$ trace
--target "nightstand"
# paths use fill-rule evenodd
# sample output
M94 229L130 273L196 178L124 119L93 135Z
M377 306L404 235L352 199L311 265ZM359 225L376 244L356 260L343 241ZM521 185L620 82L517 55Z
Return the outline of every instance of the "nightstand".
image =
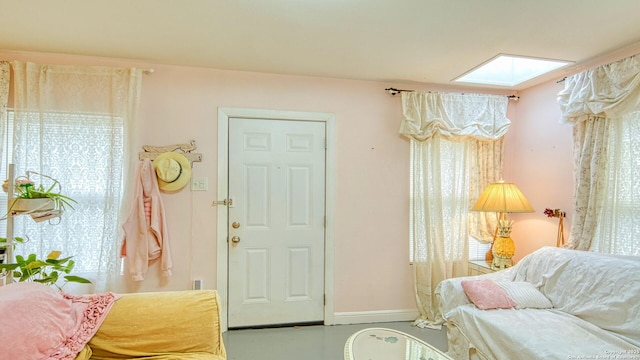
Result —
M490 262L483 260L476 260L472 261L469 261L468 266L468 275L471 276L481 275L491 273L497 271L497 270L491 268L491 262L489 261Z

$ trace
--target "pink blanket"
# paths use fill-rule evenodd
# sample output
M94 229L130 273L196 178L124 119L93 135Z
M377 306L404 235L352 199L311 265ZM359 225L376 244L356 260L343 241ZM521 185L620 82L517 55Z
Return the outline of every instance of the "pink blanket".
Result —
M19 282L0 287L0 339L2 339L2 351L0 351L0 360L20 359L25 360L74 359L96 332L116 300L120 297L111 293L84 295L69 295L42 284L29 282Z

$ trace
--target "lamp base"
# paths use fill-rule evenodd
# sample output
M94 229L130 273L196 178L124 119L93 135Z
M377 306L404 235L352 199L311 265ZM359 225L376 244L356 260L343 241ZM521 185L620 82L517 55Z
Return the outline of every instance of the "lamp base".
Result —
M510 258L498 257L493 257L491 268L494 270L502 270L507 268L513 266L513 260Z
M512 239L508 236L497 236L493 244L492 249L493 256L492 265L492 269L500 270L509 267L513 266L513 262L512 258L515 252L515 245Z

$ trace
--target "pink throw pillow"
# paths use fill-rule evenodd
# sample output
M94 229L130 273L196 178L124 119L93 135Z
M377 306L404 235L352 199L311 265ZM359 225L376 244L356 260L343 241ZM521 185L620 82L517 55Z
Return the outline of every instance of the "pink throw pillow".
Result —
M462 288L469 299L474 305L480 309L485 310L502 308L505 309L516 307L516 302L508 296L504 290L492 280L486 279L480 279L478 280L465 280L461 281Z

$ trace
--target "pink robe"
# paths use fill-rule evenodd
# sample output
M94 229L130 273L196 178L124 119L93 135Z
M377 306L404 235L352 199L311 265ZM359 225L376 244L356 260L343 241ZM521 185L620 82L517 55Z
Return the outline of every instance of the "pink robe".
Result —
M121 250L121 256L126 257L128 261L130 275L134 281L143 281L150 261L160 259L160 264L162 271L162 276L172 276L172 265L167 228L165 217L165 211L152 162L148 159L144 159L138 167L131 211L123 226L124 234L124 240Z

